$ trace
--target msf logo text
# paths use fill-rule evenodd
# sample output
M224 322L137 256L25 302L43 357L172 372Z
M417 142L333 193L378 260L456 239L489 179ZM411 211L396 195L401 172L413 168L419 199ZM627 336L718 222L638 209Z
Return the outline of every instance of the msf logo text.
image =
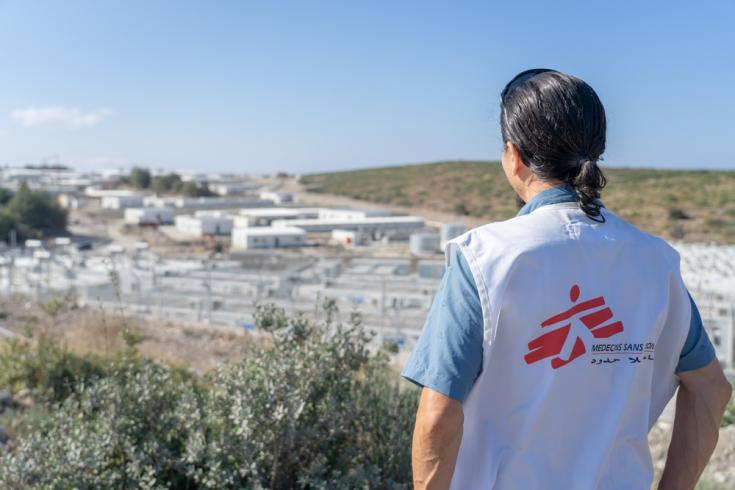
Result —
M523 357L528 365L551 357L550 365L554 369L558 369L584 354L587 350L587 344L595 339L602 339L611 337L623 331L624 327L622 321L613 321L613 311L606 306L605 299L601 296L579 302L580 290L579 286L575 284L570 289L569 298L573 304L570 308L543 321L540 325L546 332L535 338L528 343L529 352Z

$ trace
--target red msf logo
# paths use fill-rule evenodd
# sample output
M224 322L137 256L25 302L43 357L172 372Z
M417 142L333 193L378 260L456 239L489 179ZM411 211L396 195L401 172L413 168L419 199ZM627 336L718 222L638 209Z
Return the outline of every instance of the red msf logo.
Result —
M580 293L580 288L575 283L570 290L570 300L574 305L568 309L547 319L541 323L541 328L557 327L539 336L528 343L529 352L524 356L526 363L530 364L551 357L551 366L555 369L562 367L586 352L585 340L591 341L595 339L608 338L625 330L621 321L607 322L613 318L613 311L605 305L604 297L598 297L577 303Z

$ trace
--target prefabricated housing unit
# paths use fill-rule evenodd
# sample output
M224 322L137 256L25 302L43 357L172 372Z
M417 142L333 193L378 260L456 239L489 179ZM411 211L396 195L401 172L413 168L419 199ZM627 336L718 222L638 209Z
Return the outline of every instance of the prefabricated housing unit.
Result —
M321 208L318 213L318 218L322 220L345 221L354 221L363 220L367 218L373 218L390 216L390 212L385 210L377 209L366 210L362 209L327 208Z
M213 215L200 215L199 216L185 215L176 216L175 221L176 229L184 233L197 236L212 235L226 235L230 234L233 228L233 220L232 216L226 215Z
M115 195L111 196L103 196L101 199L101 207L107 209L114 209L116 210L143 206L143 197L139 195Z
M174 213L173 209L164 207L143 207L141 208L129 208L125 209L125 221L129 223L141 225L165 225L174 223Z
M248 207L273 207L273 201L247 196L237 196L233 197L200 197L196 198L178 197L152 197L147 199L147 204L155 206L167 206L184 209L201 210L234 209Z
M445 249L447 242L459 236L464 233L466 229L465 225L458 223L445 223L441 225L440 232L440 248L442 251Z
M319 216L320 209L316 208L294 208L274 207L272 208L247 208L239 210L239 215L236 219L235 227L258 226L270 226L274 220L281 219L313 219Z
M293 202L293 195L287 192L265 191L260 193L260 198L265 200L269 200L275 204L280 204L289 203Z
M245 186L240 183L236 182L228 182L224 183L210 183L208 186L211 191L221 196L226 196L237 195L242 194L246 190Z
M293 227L243 227L232 229L232 247L242 249L272 248L287 247L297 247L306 245L306 233L304 229Z
M366 235L381 236L407 236L412 232L422 230L426 224L422 218L411 216L388 216L384 217L371 217L360 219L328 220L322 219L303 219L285 220L281 219L273 221L273 227L301 227L309 233L330 232L334 230L347 230L360 231Z
M352 246L362 245L366 242L366 238L363 233L353 230L342 230L338 229L332 231L331 238L331 242L340 245L349 247Z
M68 193L62 193L57 197L57 201L60 206L66 209L80 209L84 207L86 203L85 198L81 197Z
M418 232L410 235L409 244L409 248L412 255L424 255L437 253L440 247L440 235L433 232Z

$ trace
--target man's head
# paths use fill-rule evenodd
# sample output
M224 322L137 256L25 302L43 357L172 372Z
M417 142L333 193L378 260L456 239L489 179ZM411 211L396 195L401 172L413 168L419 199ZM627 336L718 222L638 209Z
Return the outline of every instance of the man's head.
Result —
M591 217L600 215L599 205L596 201L606 181L597 163L605 149L606 133L605 110L594 90L581 79L552 70L536 69L522 72L511 80L501 93L501 131L504 144L502 159L504 171L512 187L523 200L539 184L566 184L574 188L581 208Z

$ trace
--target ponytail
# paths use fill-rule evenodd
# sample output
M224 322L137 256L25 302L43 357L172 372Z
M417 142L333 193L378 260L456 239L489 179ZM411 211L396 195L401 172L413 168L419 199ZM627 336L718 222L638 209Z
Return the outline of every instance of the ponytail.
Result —
M581 210L591 219L601 222L605 222L605 219L600 210L602 206L599 200L600 192L605 186L607 181L597 162L587 157L584 157L578 161L578 170L576 174L569 183L576 193L576 198Z

